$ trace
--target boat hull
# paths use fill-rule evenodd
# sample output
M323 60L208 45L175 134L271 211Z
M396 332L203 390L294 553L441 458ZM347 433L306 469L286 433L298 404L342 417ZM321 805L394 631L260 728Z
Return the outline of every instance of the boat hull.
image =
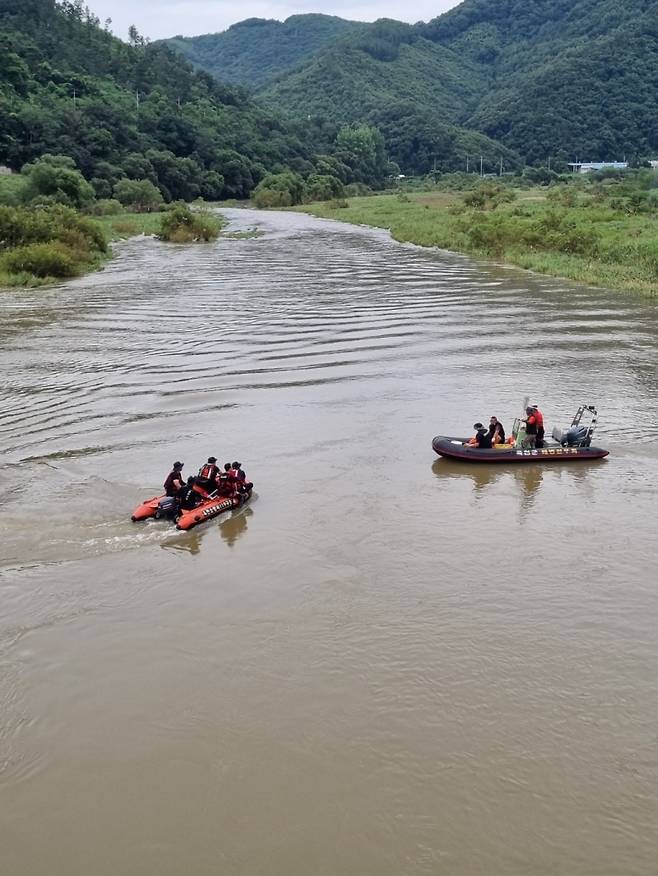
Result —
M245 505L251 497L251 490L247 493L229 497L217 497L213 499L206 500L193 509L183 511L176 521L176 528L180 530L188 530L199 524L232 510Z
M211 498L205 497L194 509L184 510L175 520L177 528L181 530L187 530L207 520L212 519L226 512L242 506L251 499L251 489L250 492L229 497L223 496ZM159 502L167 497L163 495L147 499L134 510L130 519L135 522L157 517Z
M167 497L161 495L146 500L134 510L131 516L131 520L135 522L155 517L160 501Z
M485 449L463 445L467 439L445 436L436 436L431 443L436 453L443 457L463 461L475 463L514 464L541 463L594 460L607 457L610 451L597 447L564 447L558 444L547 444L544 448L532 449L524 449L503 445L497 448Z

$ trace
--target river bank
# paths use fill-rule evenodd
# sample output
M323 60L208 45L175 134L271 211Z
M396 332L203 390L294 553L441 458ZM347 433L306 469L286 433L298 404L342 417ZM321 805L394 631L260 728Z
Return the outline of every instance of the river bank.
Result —
M494 185L481 197L457 192L431 191L378 195L303 205L293 208L320 217L388 229L395 240L456 251L497 260L552 276L566 278L590 285L635 292L650 296L658 295L658 233L654 216L646 212L633 212L627 201L562 190L531 189L521 191Z
M6 207L0 215L0 240L11 242L0 250L0 288L46 286L101 269L113 255L111 244L141 235L155 235L170 242L178 243L215 239L224 223L221 216L194 213L180 204L160 212L140 212L122 211L111 215L91 216L67 208L37 209Z

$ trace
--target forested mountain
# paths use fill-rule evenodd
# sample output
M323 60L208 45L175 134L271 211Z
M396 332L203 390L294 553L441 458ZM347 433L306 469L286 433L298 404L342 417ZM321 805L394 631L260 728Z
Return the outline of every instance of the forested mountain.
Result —
M658 149L658 131L654 123L658 110L658 1L650 0L536 0L466 0L461 5L420 28L424 35L478 64L488 83L485 93L462 121L518 149L529 161L543 160L550 154L591 160L630 156L647 156Z
M385 135L407 137L431 127L465 136L463 127L487 134L532 162L553 157L599 159L649 155L658 149L658 129L653 122L658 114L658 0L494 0L467 0L429 23L410 25L384 20L339 33L315 53L273 79L274 72L244 75L242 81L258 90L264 99L300 117L320 117L342 122L390 120ZM266 45L242 43L241 70L255 70ZM220 68L228 56L223 54L227 33L204 38L214 42L213 63ZM409 165L394 146L391 155L407 169L424 170L428 162L408 153ZM408 126L404 130L394 122L396 116ZM439 141L429 152L440 151ZM429 150L421 146L418 155Z
M98 197L109 197L121 179L151 180L167 199L246 197L268 172L297 171L307 175L336 173L343 183L355 180L373 185L384 182L387 161L366 164L350 145L361 137L368 141L372 135L367 130L339 140L339 128L332 123L287 120L253 100L240 87L222 84L203 71L195 72L191 65L164 45L149 45L133 28L129 45L114 37L80 1L58 3L53 0L0 0L0 162L16 169L46 153L69 156L92 184Z
M480 133L461 128L453 123L464 113L464 107L474 105L487 80L478 65L454 51L424 38L417 28L396 21L382 20L372 25L350 23L324 47L294 69L277 77L266 72L267 62L260 66L260 59L275 56L279 49L277 28L270 22L250 20L245 29L235 25L225 33L203 37L216 69L226 69L235 49L240 49L240 71L255 71L242 81L257 90L262 102L270 108L284 108L294 118L319 125L327 121L338 125L363 122L378 126L384 135L390 157L407 173L425 173L432 169L453 170L462 167L466 155L483 155L488 169L498 167L501 156L509 169L518 165L518 155ZM308 18L311 32L326 16L295 16L282 24L289 39L305 39L306 29L299 23ZM197 41L186 42L186 49L195 64L203 65L203 56L196 52ZM253 27L259 38L253 45L245 38ZM296 52L281 53L284 60L299 56L300 46ZM240 36L240 42L226 40L233 30ZM176 48L178 40L168 42Z
M368 26L323 14L292 15L283 22L256 18L248 19L231 26L225 32L194 37L176 36L163 42L182 54L195 65L213 74L217 79L250 87L260 87L280 75L293 69L342 35Z
M344 36L340 41L320 52L300 69L280 78L265 89L264 93L271 101L300 113L323 115L345 122L359 120L372 111L384 110L391 102L413 102L419 107L432 110L439 119L454 121L463 113L463 108L474 104L483 86L484 78L478 67L452 50L424 38L413 26L389 20L380 20L364 30Z

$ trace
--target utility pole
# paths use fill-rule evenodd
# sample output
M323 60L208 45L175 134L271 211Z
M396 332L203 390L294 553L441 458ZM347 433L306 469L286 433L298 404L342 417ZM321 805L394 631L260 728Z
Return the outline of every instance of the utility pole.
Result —
M499 176L502 177L503 173L503 159L501 155L500 162L500 169Z
M481 154L480 159L480 177L483 177L483 157Z
M466 159L466 172L468 175L469 171L469 157L467 154Z
M137 89L135 94L136 102L136 107L138 111L139 109L140 101L140 97L139 92Z
M549 154L548 159L548 171L552 170L551 169L551 157Z
M73 104L75 109L76 107L76 102L77 94L76 89L77 88L73 87Z

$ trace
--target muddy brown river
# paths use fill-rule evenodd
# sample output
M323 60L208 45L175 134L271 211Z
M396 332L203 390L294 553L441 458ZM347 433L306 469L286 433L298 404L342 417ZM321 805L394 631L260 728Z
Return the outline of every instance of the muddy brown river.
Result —
M133 239L103 272L47 291L5 291L0 294L0 868L2 876L520 876L654 876L658 870L658 626L656 500L658 469L658 307L656 303L392 242L385 233L291 214L227 210L232 232L257 228L261 236L189 248ZM470 434L472 424L495 413L508 429L527 395L542 407L548 427L567 424L581 401L599 406L597 441L612 453L601 462L491 468L438 461L430 446L434 434ZM242 462L258 493L250 506L183 534L164 522L130 523L130 513L139 500L157 493L174 459L193 474L208 455Z

